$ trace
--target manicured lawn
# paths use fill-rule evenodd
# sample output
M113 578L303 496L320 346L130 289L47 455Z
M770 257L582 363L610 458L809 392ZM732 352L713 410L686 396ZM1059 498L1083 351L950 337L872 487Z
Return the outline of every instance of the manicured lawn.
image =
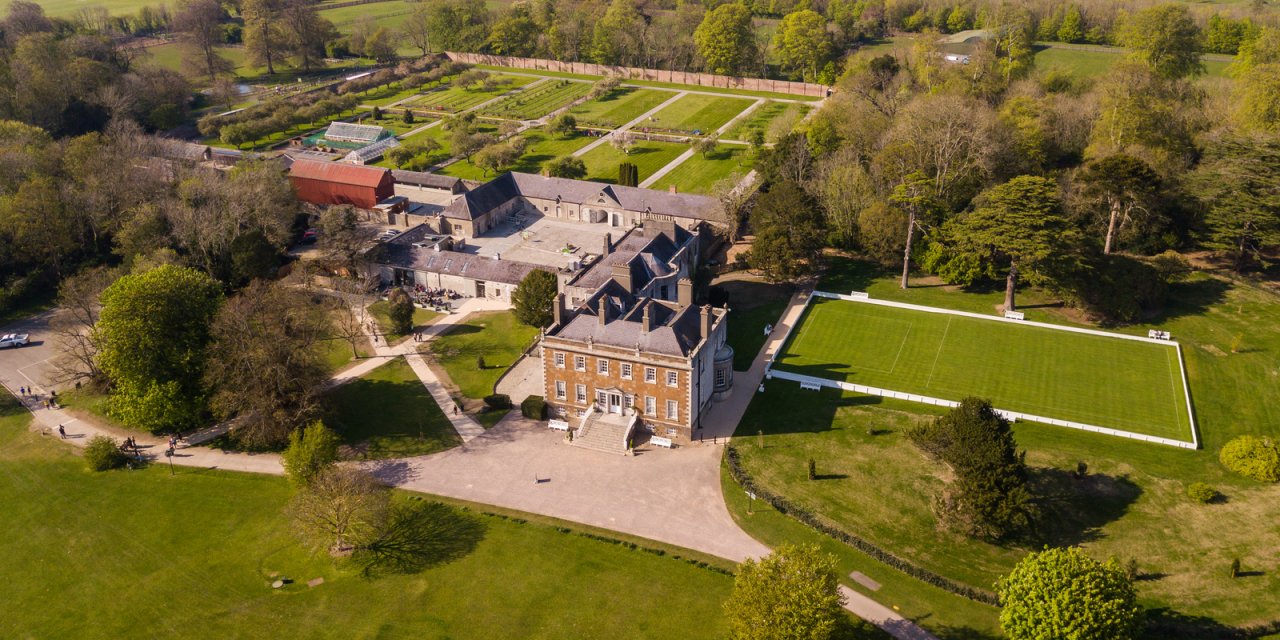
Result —
M1280 327L1273 321L1280 296L1250 283L1196 273L1189 281L1171 286L1172 303L1145 324L1122 329L1143 336L1148 328L1168 329L1182 344L1204 450L1188 451L1032 423L1013 425L1038 485L1049 494L1037 530L1047 544L1082 544L1094 558L1136 559L1145 578L1138 583L1143 602L1236 625L1275 619L1274 594L1280 587L1280 575L1270 569L1272 552L1280 543L1280 529L1256 526L1263 514L1280 512L1280 491L1226 472L1217 461L1218 448L1239 433L1278 435L1280 391L1273 382L1274 354L1280 347ZM937 412L928 406L849 394L803 391L790 382L774 381L750 408L739 429L739 446L750 471L763 485L919 565L986 590L1027 551L974 542L936 530L931 501L945 473L902 438L901 430ZM874 297L990 314L1002 295L997 290L962 291L921 277L906 291L898 289L894 275L860 262L837 260L819 285L820 290L866 290ZM1034 288L1022 297L1034 319L1072 325L1076 317ZM1185 497L1186 485L1200 480L1227 496L1223 503L1198 506ZM1246 580L1232 580L1221 570L1234 556L1263 570ZM814 457L821 482L805 480L807 458ZM1090 473L1082 482L1068 477L1081 460ZM765 431L765 449L756 446L756 431ZM1238 335L1242 339L1234 353L1231 347ZM725 491L732 510L735 495Z
M594 139L581 134L566 138L550 135L540 128L529 130L521 134L526 140L525 154L509 170L530 173L540 173L544 163L557 157L570 155L574 151L590 143ZM442 168L439 173L467 179L486 180L494 177L493 171L488 173L465 159Z
M333 338L320 342L319 348L323 362L329 371L335 372L344 368L353 361L353 357L350 343L341 338ZM356 351L364 358L374 353L372 347L365 338L357 343Z
M283 512L292 490L283 478L181 467L173 478L166 467L91 474L68 446L24 431L29 417L3 405L0 410L0 500L6 515L0 519L0 591L6 614L0 618L0 637L105 639L156 635L169 638L294 637L327 638L413 637L466 639L604 637L645 639L659 637L719 638L726 633L721 608L733 579L672 557L702 557L644 540L641 545L666 549L665 557L558 531L555 527L587 528L543 518L475 505L453 517L478 520L483 535L449 539L462 555L417 573L367 579L327 558L310 554L295 540ZM679 607L661 598L618 597L636 593L679 593ZM293 581L277 591L269 584L279 576ZM313 578L324 578L323 585L307 587ZM509 518L481 514L498 511Z
M786 133L793 127L813 108L809 105L768 101L755 109L723 136L726 139L747 141L751 130L760 130L764 132L766 141L774 141Z
M1125 50L1112 47L1099 47L1086 49L1044 48L1037 51L1034 57L1035 67L1042 69L1058 68L1078 77L1087 78L1099 76L1107 72L1116 62L1122 60ZM1213 77L1225 77L1226 68L1231 62L1213 60L1204 60L1206 75Z
M580 125L615 128L627 123L675 95L667 91L649 90L632 87L622 87L603 96L574 107L570 111L577 119Z
M689 148L685 144L640 140L634 145L629 154L623 154L608 143L602 144L580 157L588 169L588 179L603 182L616 183L618 178L618 164L629 161L637 166L641 182Z
M728 343L734 350L734 369L741 371L748 370L766 340L764 329L767 325L776 325L791 296L792 286L748 280L728 280L712 285L727 292L730 311L727 338Z
M565 106L588 93L591 84L562 79L545 82L484 108L482 114L506 119L531 120L539 118Z
M943 640L985 640L999 638L997 609L955 595L910 577L848 546L803 525L760 500L751 500L722 466L721 483L726 505L735 521L753 537L770 546L785 544L817 544L823 552L835 555L841 583L887 606L896 608L903 615L914 620ZM880 589L873 591L848 577L855 571L864 574L880 585ZM867 638L889 638L888 634L876 635Z
M721 97L698 94L688 94L655 114L652 120L641 125L643 127L653 127L663 129L690 132L700 131L704 134L711 133L732 119L753 103L750 99Z
M333 390L327 397L328 407L325 423L339 433L346 444L351 445L359 458L370 459L423 455L451 448L462 443L455 430L420 380L401 356L395 360Z
M89 3L82 0L40 0L39 4L48 16L55 17L71 18L78 12L87 7L103 7L113 16L125 15L135 15L144 6L154 4L145 0L95 0Z
M673 185L681 192L710 194L719 182L731 177L738 179L750 171L754 160L746 147L721 144L708 155L694 154L666 174L649 188L664 190Z
M1170 345L1141 342L941 313L932 313L856 302L815 298L777 360L779 369L891 390L956 400L972 395L987 397L999 408L1186 441L1192 440L1177 350Z
M463 324L455 326L430 343L432 353L464 396L475 399L481 399L493 393L493 388L501 374L517 360L525 348L529 346L538 333L537 329L519 323L510 311L473 314ZM480 370L477 366L477 357L484 357L485 368ZM518 403L523 398L512 400Z
M485 90L480 82L464 88L455 84L427 91L417 98L406 102L404 106L410 106L416 109L445 113L456 113L476 106L507 92L516 90L539 79L526 76L494 74L490 76L498 82L492 89Z
M406 337L392 330L393 324L389 316L390 304L384 300L380 300L369 305L369 312L377 322L380 329L392 343L396 341ZM414 306L413 323L414 327L421 327L431 324L445 314Z
M385 27L391 30L397 30L412 10L412 3L404 0L390 0L373 3L332 9L322 9L318 14L332 22L341 33L350 33L357 20L367 16L372 18L375 27Z

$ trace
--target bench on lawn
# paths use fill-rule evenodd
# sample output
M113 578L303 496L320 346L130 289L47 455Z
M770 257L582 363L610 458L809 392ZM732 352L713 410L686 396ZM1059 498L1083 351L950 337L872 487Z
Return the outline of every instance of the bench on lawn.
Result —
M807 390L818 391L822 388L820 384L809 382L801 382L799 387L803 390Z
M548 426L550 429L560 431L569 431L569 423L564 420L553 419L549 421Z
M672 440L668 438L655 436L651 436L649 441L652 445L664 448L670 449L674 447Z
M1170 332L1166 331L1158 330L1149 330L1148 335L1149 338L1163 340L1171 340L1171 336Z
M1025 320L1025 315L1023 312L1013 311L1006 311L1004 314L1004 318L1014 320L1018 320L1020 321Z

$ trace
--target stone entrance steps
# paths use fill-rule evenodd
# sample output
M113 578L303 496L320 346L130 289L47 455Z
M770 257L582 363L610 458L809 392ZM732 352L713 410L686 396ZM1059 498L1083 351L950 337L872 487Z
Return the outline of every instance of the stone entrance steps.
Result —
M627 430L634 417L605 414L597 414L590 417L581 434L574 437L572 444L578 447L616 454L627 455L626 440Z

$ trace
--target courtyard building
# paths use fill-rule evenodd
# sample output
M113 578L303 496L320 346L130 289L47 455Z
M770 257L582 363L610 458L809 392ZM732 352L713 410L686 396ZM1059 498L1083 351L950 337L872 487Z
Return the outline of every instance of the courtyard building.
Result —
M289 167L289 178L295 189L300 200L317 205L351 205L367 210L372 209L380 202L394 195L394 182L390 169L296 158Z

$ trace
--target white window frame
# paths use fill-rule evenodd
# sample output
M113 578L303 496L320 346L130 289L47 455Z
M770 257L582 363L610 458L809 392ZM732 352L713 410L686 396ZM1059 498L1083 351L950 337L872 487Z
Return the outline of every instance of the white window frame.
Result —
M610 361L602 358L598 358L597 363L597 374L600 375L608 376L610 372L609 369Z
M564 380L555 380L555 390L557 399L562 400L566 398L567 394L567 386Z
M564 369L566 365L566 360L564 352L555 352L553 357L555 366L560 369Z
M657 371L655 367L645 367L645 382L652 384L656 383L657 379Z
M679 421L679 402L676 400L666 400L666 420Z
M575 384L575 401L580 404L586 404L587 394L586 385L582 384Z
M656 417L657 413L656 410L656 397L652 396L645 396L645 415L647 415Z
M666 377L666 382L667 386L672 387L677 387L679 384L679 373L676 371L668 371Z
M586 357L581 355L575 355L575 364L574 368L576 372L577 371L583 372L586 371Z
M631 363L622 363L620 366L621 374L621 378L627 380L632 379L632 373L633 367Z

